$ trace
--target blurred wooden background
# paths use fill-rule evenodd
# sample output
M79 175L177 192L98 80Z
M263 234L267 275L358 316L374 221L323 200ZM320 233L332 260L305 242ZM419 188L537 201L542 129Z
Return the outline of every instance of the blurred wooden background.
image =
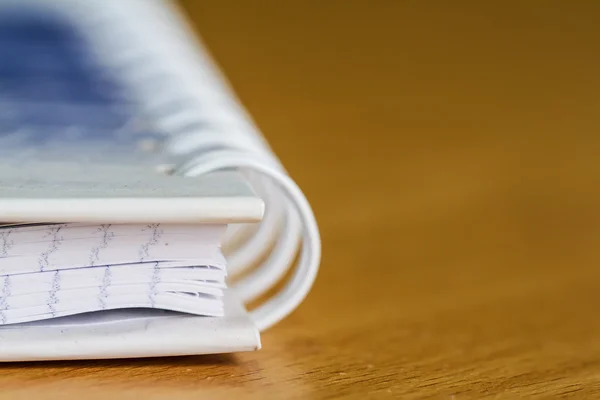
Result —
M324 250L322 269L312 293L292 316L264 334L262 351L231 356L128 361L7 365L0 368L0 397L23 398L157 398L319 399L332 398L484 398L597 396L600 389L600 321L595 314L600 303L600 26L600 3L588 1L408 1L380 0L200 1L183 1L198 30L260 127L314 206L322 231Z

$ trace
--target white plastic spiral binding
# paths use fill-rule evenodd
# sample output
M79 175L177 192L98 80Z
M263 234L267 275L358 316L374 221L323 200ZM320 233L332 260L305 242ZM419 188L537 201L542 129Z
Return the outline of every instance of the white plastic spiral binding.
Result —
M292 266L300 247L300 254L291 279L281 292L250 313L258 328L264 331L292 312L303 300L310 290L318 271L321 254L320 234L313 212L303 193L287 173L247 114L240 105L226 81L212 62L205 48L196 38L175 6L167 0L140 0L89 2L62 0L51 3L63 12L68 12L95 45L94 50L110 71L134 93L135 100L164 134L164 150L183 161L175 166L174 173L192 177L218 170L235 168L243 172L266 203L266 215L258 228L252 225L233 227L226 238L229 244L247 236L228 257L229 272L235 275L245 273L247 268L262 260L260 266L236 283L233 288L245 302L256 299L276 284Z

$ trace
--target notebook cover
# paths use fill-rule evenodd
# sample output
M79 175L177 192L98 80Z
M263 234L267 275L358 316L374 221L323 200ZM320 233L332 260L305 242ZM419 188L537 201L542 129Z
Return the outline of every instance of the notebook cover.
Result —
M175 222L180 223L225 222L252 222L262 219L264 205L240 174L230 171L190 179L165 173L165 165L179 161L161 151L161 145L168 137L168 132L160 132L156 124L156 116L146 114L128 95L128 88L94 56L93 44L57 13L25 6L25 1L20 6L6 7L0 17L0 176L0 222L36 221L89 222ZM176 107L169 112L178 113Z
M225 316L219 318L201 317L155 310L119 310L79 315L23 324L3 326L0 330L0 362L20 361L129 358L226 353L258 350L261 346L260 336L245 310L231 292L226 292L224 300Z
M34 159L20 164L8 161L0 162L0 222L21 222L25 221L44 222L153 223L235 223L260 221L264 212L264 204L238 172L217 172L193 178L162 175L153 171L150 166L114 165L95 165L65 162L61 163L45 163Z

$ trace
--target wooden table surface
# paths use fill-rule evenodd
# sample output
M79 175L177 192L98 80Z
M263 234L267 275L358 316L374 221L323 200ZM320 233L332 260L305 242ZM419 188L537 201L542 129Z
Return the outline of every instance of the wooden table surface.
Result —
M431 1L427 2L383 0L188 1L184 5L243 101L313 205L319 221L324 244L322 268L312 293L293 315L263 335L263 350L238 355L128 361L22 364L1 366L0 398L114 399L127 398L221 399L438 398L589 397L600 394L600 242L600 3L581 1Z

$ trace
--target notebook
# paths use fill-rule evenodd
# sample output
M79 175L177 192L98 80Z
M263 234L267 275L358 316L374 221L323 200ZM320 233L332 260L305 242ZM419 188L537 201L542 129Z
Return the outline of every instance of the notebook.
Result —
M258 350L261 346L260 333L286 317L304 300L317 276L321 248L318 227L309 203L237 99L203 45L191 31L176 4L166 0L135 0L92 2L72 0L6 0L0 3L0 159L0 361L119 358L202 354ZM272 289L292 269L291 277L282 290L255 309L247 310L245 305Z

